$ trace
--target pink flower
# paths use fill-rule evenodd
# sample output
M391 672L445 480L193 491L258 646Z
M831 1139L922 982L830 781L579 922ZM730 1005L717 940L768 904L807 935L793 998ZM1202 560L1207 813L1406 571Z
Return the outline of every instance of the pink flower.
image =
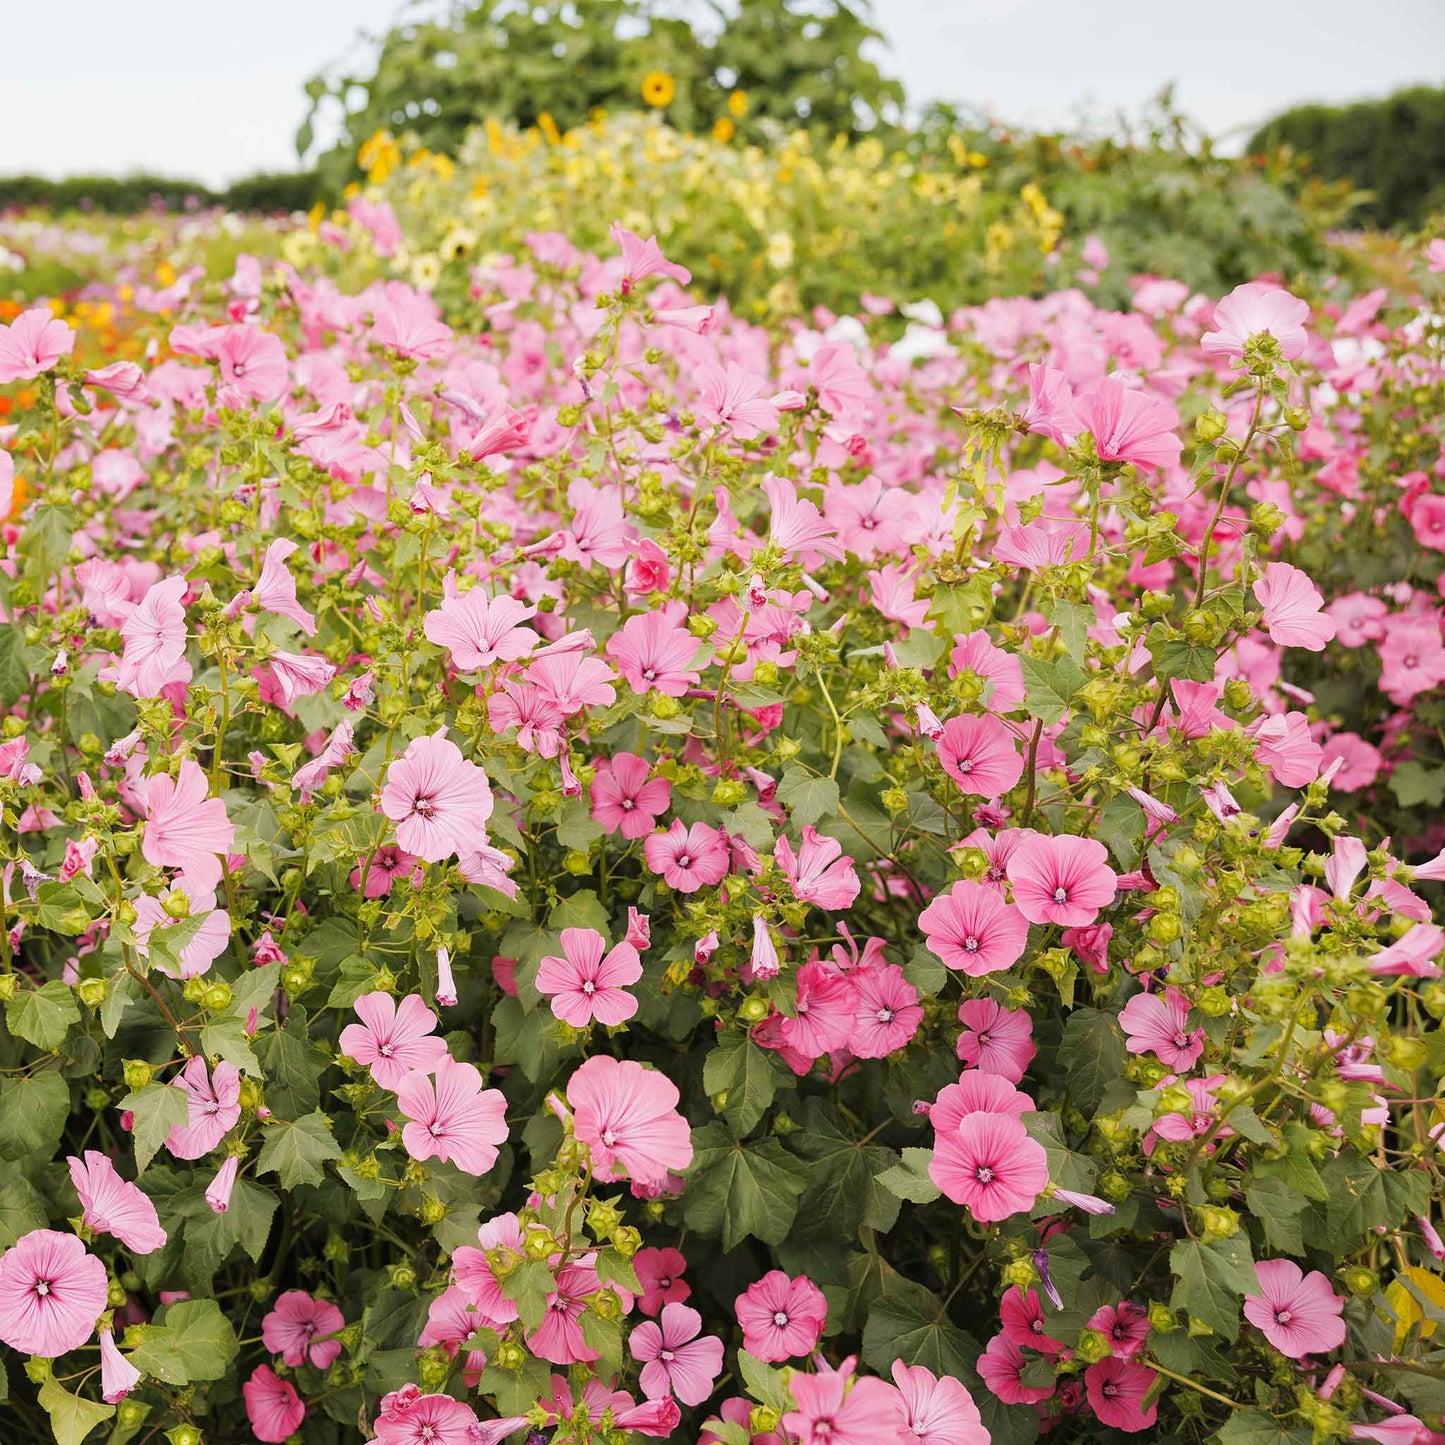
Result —
M81 1201L83 1223L92 1230L112 1233L135 1255L148 1255L167 1243L167 1232L159 1226L156 1206L138 1185L121 1179L109 1157L97 1151L87 1149L83 1159L71 1156L67 1162L72 1183Z
M1035 1404L1050 1398L1054 1393L1054 1385L1027 1386L1022 1383L1022 1374L1030 1360L1015 1341L1002 1331L991 1339L976 1364L977 1371L990 1392L1005 1404Z
M643 240L614 220L610 228L610 233L622 252L623 294L627 294L637 282L655 275L666 276L684 287L691 282L691 273L686 267L666 260L655 236Z
M472 1409L462 1402L444 1394L424 1395L415 1384L408 1384L400 1390L383 1397L379 1414L374 1424L376 1445L473 1445L477 1418Z
M0 1340L21 1353L53 1358L79 1348L87 1341L107 1303L107 1277L105 1265L87 1251L77 1236L43 1228L25 1233L0 1259Z
M362 889L364 873L364 897L377 898L388 894L398 878L408 879L416 888L420 886L425 872L415 855L404 852L394 845L383 845L370 854L365 863L352 870L348 881L353 888Z
M620 831L623 837L630 840L647 836L653 829L657 817L669 810L671 798L671 784L664 778L651 778L648 763L632 753L619 752L598 767L590 789L593 818L609 833Z
M1342 1318L1343 1300L1334 1294L1327 1277L1318 1270L1305 1275L1298 1265L1287 1259L1261 1260L1256 1267L1260 1293L1245 1295L1243 1310L1246 1319L1260 1329L1272 1346L1291 1358L1300 1359L1309 1354L1324 1353L1338 1348L1346 1338L1346 1326Z
M1017 908L1029 922L1074 927L1095 923L1099 909L1113 902L1118 877L1108 865L1108 851L1100 841L1068 835L1054 837L1033 833L1025 836L1009 860L1007 870Z
M772 430L778 425L779 409L775 403L762 397L766 381L731 361L722 366L709 359L700 364L693 373L693 379L699 390L693 409L700 424L706 427L725 427L739 440L749 440L763 432Z
M345 763L359 751L354 745L354 726L348 721L343 720L333 730L320 754L297 769L292 778L292 785L302 796L302 802L308 801L324 784L331 771Z
M1174 1071L1183 1072L1192 1068L1204 1051L1205 1037L1203 1028L1187 1029L1187 1020L1191 1005L1181 990L1171 987L1166 989L1163 996L1145 993L1136 994L1125 1006L1119 1017L1119 1023L1126 1033L1128 1050L1136 1054L1151 1052Z
M281 1294L262 1322L262 1339L267 1350L280 1355L287 1366L297 1367L308 1361L318 1369L327 1369L340 1355L343 1346L339 1339L329 1338L344 1328L345 1320L340 1310L330 1302L314 1298L308 1292L292 1289Z
M396 1089L398 1106L408 1120L401 1133L404 1146L412 1159L423 1160L434 1157L454 1164L464 1172L479 1176L490 1170L507 1136L506 1100L499 1090L485 1088L480 1072L470 1064L457 1062L446 1056L438 1061L434 1077L418 1069L408 1074Z
M677 1087L664 1076L633 1061L598 1054L579 1066L567 1085L566 1097L574 1112L574 1136L590 1148L596 1178L613 1183L624 1171L633 1182L644 1186L665 1184L670 1173L684 1171L692 1159L693 1150L688 1122L676 1111L680 1096Z
M1101 1306L1088 1321L1088 1328L1099 1331L1108 1337L1114 1357L1127 1360L1134 1358L1147 1340L1150 1329L1149 1315L1146 1309L1125 1299L1116 1306L1110 1305Z
M1002 1113L1017 1118L1035 1109L1034 1100L1000 1075L973 1069L964 1073L958 1082L944 1087L928 1110L928 1119L939 1134L953 1130L966 1115L976 1112Z
M138 896L133 901L137 916L133 929L137 951L143 958L150 958L150 938L157 928L163 931L177 922L165 910L165 904L172 899L183 898L189 907L188 917L197 920L198 927L191 938L178 951L180 978L187 979L205 974L228 946L230 937L230 919L226 911L215 909L216 895L211 891L202 891L188 885L184 877L159 898L149 895ZM160 964L164 971L171 972L168 964Z
M743 1347L758 1359L772 1364L808 1355L817 1345L826 1322L827 1304L822 1292L804 1275L791 1278L781 1270L771 1270L735 1300L735 1311L744 1335Z
M940 1136L929 1168L932 1179L949 1198L967 1208L977 1221L990 1224L1030 1209L1048 1183L1048 1163L1044 1148L1029 1136L1021 1121L1005 1115L979 1112L966 1115L954 1130Z
M965 1027L957 1042L957 1055L965 1064L999 1076L1015 1085L1021 1080L1036 1052L1032 1039L1032 1023L1027 1011L1006 1009L991 999L972 999L961 1003L958 1016Z
M686 605L678 600L656 610L632 616L607 642L606 652L615 662L634 693L642 695L652 692L678 698L700 683L700 672L693 666L700 644L684 624Z
M649 1316L657 1316L665 1304L683 1303L691 1296L691 1287L682 1276L686 1268L686 1259L677 1249L647 1247L637 1251L633 1258L633 1266L644 1289L636 1302L642 1313Z
M205 1058L199 1055L191 1058L171 1084L187 1093L188 1124L173 1126L166 1140L166 1147L177 1158L191 1160L200 1158L214 1150L240 1118L240 1074L235 1066L225 1061L218 1062L213 1073L209 1075Z
M1264 575L1253 584L1253 592L1263 609L1265 625L1272 640L1281 646L1293 646L1319 652L1336 635L1336 622L1322 612L1323 597L1305 573L1286 563L1270 562L1265 569Z
M1079 422L1075 412L1072 388L1064 371L1032 362L1029 367L1029 401L1020 414L1019 420L1031 432L1045 436L1064 447L1071 446L1079 430Z
M1048 1335L1041 1302L1035 1289L1025 1291L1014 1285L1005 1294L1000 1302L1000 1323L1005 1333L1019 1345L1055 1356L1064 1348L1062 1344Z
M585 1028L594 1021L610 1027L622 1024L637 1012L639 1002L626 988L641 979L642 969L636 948L623 941L604 955L605 939L599 931L589 928L568 928L561 931L562 957L550 955L541 959L536 978L537 991L550 999L553 1015L575 1028Z
M802 1445L876 1445L901 1438L907 1426L902 1396L891 1384L871 1376L855 1380L848 1389L855 1363L849 1358L838 1370L817 1374L795 1373L788 1385L798 1408L783 1415L782 1423L789 1436Z
M882 1058L907 1044L918 1030L923 1017L917 991L905 978L901 967L894 965L857 968L850 976L853 994L854 1026L849 1039L849 1049L857 1058Z
M1216 329L1202 334L1199 345L1206 354L1242 358L1251 337L1267 335L1274 339L1283 358L1293 360L1304 354L1308 338L1303 325L1310 312L1308 304L1280 288L1257 282L1250 282L1238 286L1214 307L1213 322Z
M722 1341L712 1334L698 1339L703 1319L697 1311L682 1303L668 1303L662 1309L659 1324L648 1320L634 1327L629 1338L629 1349L634 1359L642 1363L640 1382L644 1394L651 1400L672 1394L684 1405L697 1406L707 1399L722 1368L724 1353Z
M109 391L115 396L126 397L135 395L142 389L145 374L141 367L132 362L121 361L86 371L84 378L86 385Z
M281 1445L300 1427L305 1415L305 1407L291 1383L278 1377L269 1365L259 1365L242 1387L247 1416L256 1439L269 1445Z
M672 578L668 556L657 543L649 539L643 539L638 545L636 552L628 564L625 579L625 587L628 593L640 596L656 592L665 592Z
M907 1431L919 1445L989 1445L990 1437L971 1394L959 1380L950 1375L936 1376L925 1366L909 1366L899 1359L892 1366L892 1377L901 1396L907 1417Z
M538 1328L525 1336L527 1345L536 1356L557 1364L569 1364L595 1361L600 1355L587 1344L579 1321L590 1300L602 1286L594 1267L584 1259L565 1265L556 1271L556 1289L547 1295L542 1323Z
M1432 613L1423 616L1395 617L1390 620L1378 653L1382 665L1381 686L1392 702L1402 707L1416 696L1445 683L1445 649L1441 643L1439 618Z
M529 427L522 414L509 406L502 406L485 419L463 448L466 455L477 461L518 449L528 441Z
M175 681L189 681L191 672L185 657L187 637L186 613L182 601L188 586L185 577L167 577L151 585L142 600L128 614L120 628L124 644L122 657L114 676L117 687L137 698L157 697L164 687Z
M798 497L796 485L785 477L768 476L761 485L771 507L769 540L781 551L789 556L805 558L812 555L841 559L845 551L835 535L835 529L825 520L814 503Z
M102 1370L102 1400L109 1404L116 1404L126 1398L141 1378L141 1372L122 1355L115 1343L112 1330L106 1328L99 1333Z
M948 672L951 679L966 673L974 674L984 685L984 689L977 704L996 714L1011 712L1023 703L1025 696L1021 662L1018 656L995 645L985 631L957 635L949 657Z
M1332 733L1322 746L1322 770L1337 761L1341 764L1331 779L1331 787L1340 792L1356 792L1369 787L1378 776L1384 761L1383 756L1378 748L1353 732L1343 731Z
M1178 414L1173 406L1159 398L1134 389L1118 378L1107 377L1076 401L1075 408L1080 427L1093 435L1097 456L1102 460L1125 462L1152 469L1177 464L1183 444L1176 433Z
M1377 641L1385 635L1385 620L1389 615L1389 609L1385 601L1357 592L1334 599L1325 610L1337 624L1337 639L1344 647L1359 648L1371 641Z
M1013 788L1023 774L1023 760L1009 728L991 715L961 715L944 722L942 737L937 742L939 759L944 769L955 781L964 794L995 798Z
M235 833L222 800L210 797L206 776L192 759L184 758L175 778L162 774L150 778L144 783L147 814L142 837L142 853L146 861L157 867L172 867L181 870L182 878L198 890L210 893L221 880L222 868L217 855L230 852Z
M214 1214L228 1213L240 1162L238 1155L228 1154L204 1194L205 1201Z
M453 331L438 318L436 305L431 299L400 283L392 283L385 287L381 299L374 304L371 340L403 357L415 360L430 360L446 355L453 343Z
M426 614L423 629L428 640L449 650L454 667L461 671L473 671L488 667L498 661L514 661L526 657L541 640L536 631L520 624L536 615L537 607L524 604L509 596L488 597L481 588L474 587L462 596L448 589L440 606ZM448 574L448 586L454 586L453 574Z
M1269 769L1279 783L1287 787L1304 787L1318 775L1324 750L1313 740L1306 715L1295 710L1282 716L1278 714L1259 718L1244 731L1255 740L1255 759Z
M1151 1402L1145 1410L1143 1400L1156 1380L1156 1373L1144 1366L1118 1357L1111 1357L1089 1366L1085 1373L1085 1382L1089 1403L1102 1425L1131 1433L1153 1428L1158 1406Z
M288 368L286 348L279 337L249 325L234 325L224 329L216 352L224 382L246 398L262 402L276 401L287 387Z
M803 828L801 845L796 855L786 835L780 835L774 847L774 858L798 899L828 910L846 909L852 905L861 887L851 858L843 855L842 846L836 839L818 834L815 828L810 825Z
M262 691L267 700L276 701L288 710L298 697L313 696L329 685L336 675L336 666L326 658L312 654L300 654L279 650L273 652L268 660L269 678L275 689L273 697ZM264 684L267 675L264 669L260 674Z
M919 925L926 937L928 948L948 966L974 977L1009 969L1021 956L1027 940L1028 924L1018 910L1006 902L994 888L966 880L955 883L947 892L934 899L919 916Z
M316 634L315 617L300 605L297 599L295 580L286 565L286 559L298 550L298 544L286 538L278 538L270 543L265 554L259 580L247 595L249 602L262 610L293 620L308 637Z
M47 306L39 306L23 312L10 326L0 325L0 384L32 379L49 370L63 357L71 353L76 335L64 322L57 319Z
M730 854L725 834L718 829L696 822L689 827L676 818L666 832L650 834L644 845L644 858L650 870L661 875L668 886L684 893L692 893L703 887L718 883L727 874L730 864Z
M464 759L458 747L445 736L445 729L413 739L402 757L391 762L381 794L381 810L396 823L399 847L429 862L441 862L454 853L465 853L485 840L485 825L492 812L494 799L484 770Z
M399 1005L387 994L379 991L362 995L352 1005L363 1023L347 1025L340 1034L339 1045L342 1054L368 1067L376 1084L385 1089L396 1090L411 1071L434 1072L448 1054L445 1040L432 1035L439 1019L417 994L403 996Z
M853 991L849 979L822 962L815 961L803 965L798 972L795 1017L778 1019L777 1026L786 1046L810 1061L844 1047L849 1039L854 1021Z

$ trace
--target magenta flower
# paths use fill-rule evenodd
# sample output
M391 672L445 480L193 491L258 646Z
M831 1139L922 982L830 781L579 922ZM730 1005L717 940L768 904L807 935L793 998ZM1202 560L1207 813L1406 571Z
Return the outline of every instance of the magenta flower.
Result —
M1176 465L1182 450L1182 443L1176 432L1179 419L1175 407L1162 399L1131 387L1124 381L1114 377L1107 377L1077 400L1075 408L1080 427L1093 435L1097 455L1101 460L1125 462L1150 469Z
M1022 1375L1031 1360L1014 1340L1001 1331L991 1339L976 1364L979 1375L991 1393L1005 1404L1035 1404L1048 1399L1054 1394L1055 1384L1039 1386L1023 1385Z
M1006 1009L991 999L965 1000L959 1007L959 1019L965 1026L957 1042L957 1055L965 1064L999 1076L1012 1084L1018 1084L1037 1051L1032 1041L1032 1023L1027 1011Z
M1131 1433L1153 1428L1158 1406L1152 1402L1144 1409L1144 1398L1157 1379L1156 1373L1144 1366L1118 1357L1111 1357L1091 1365L1085 1372L1085 1382L1089 1403L1100 1423L1112 1428Z
M342 1342L332 1337L344 1328L345 1320L340 1310L330 1302L314 1298L307 1292L293 1289L282 1293L262 1321L262 1339L267 1350L280 1355L287 1366L297 1367L308 1361L318 1369L327 1369L341 1354Z
M656 610L634 615L607 642L606 653L613 660L635 694L643 695L653 692L676 698L682 697L688 689L699 685L701 676L694 663L701 644L685 625L686 608L684 602L668 602Z
M1025 1291L1014 1285L1004 1295L1000 1302L1000 1323L1005 1333L1019 1345L1052 1355L1059 1353L1065 1346L1048 1335L1041 1302L1036 1291L1032 1289Z
M63 357L70 354L74 346L75 334L68 325L56 318L46 305L25 310L11 325L0 325L0 384L32 379L51 369Z
M1182 1073L1192 1068L1205 1050L1205 1034L1202 1028L1188 1030L1189 999L1179 990L1169 986L1163 995L1140 993L1131 998L1120 1013L1119 1022L1127 1036L1127 1049L1134 1053L1152 1053L1173 1070Z
M650 835L644 845L644 858L650 870L661 875L669 886L683 893L692 893L703 887L719 883L727 873L730 865L730 853L725 832L702 823L694 823L689 827L676 818L667 831Z
M1343 1300L1334 1294L1327 1277L1320 1270L1305 1274L1292 1260L1276 1259L1258 1262L1256 1269L1260 1293L1246 1295L1243 1306L1244 1317L1261 1331L1272 1346L1292 1359L1332 1351L1344 1343L1347 1330L1342 1316Z
M99 1334L102 1372L102 1398L105 1403L116 1404L126 1398L141 1378L141 1372L124 1357L116 1346L112 1329L102 1329Z
M950 1199L966 1208L979 1222L992 1223L1030 1209L1048 1183L1048 1160L1043 1147L1030 1137L1020 1120L994 1113L967 1114L954 1130L940 1135L929 1169L931 1178Z
M83 1223L92 1230L111 1233L135 1255L148 1255L167 1243L167 1233L159 1224L156 1207L147 1194L136 1184L124 1180L118 1175L110 1158L98 1151L86 1150L83 1159L71 1156L67 1161L71 1180L81 1201Z
M579 1318L602 1285L594 1267L584 1260L577 1260L558 1269L555 1278L556 1287L546 1298L542 1324L525 1336L527 1346L535 1355L552 1363L564 1365L594 1361L599 1358L598 1352L587 1345Z
M446 1042L433 1034L439 1019L418 994L408 994L398 1003L389 995L380 991L361 995L352 1006L363 1022L346 1026L340 1033L339 1044L342 1054L367 1067L379 1087L395 1091L412 1070L433 1073L448 1055Z
M852 1380L855 1362L850 1358L837 1369L816 1374L796 1373L788 1384L798 1409L783 1414L782 1423L790 1438L802 1445L875 1445L900 1438L907 1427L902 1395L892 1385L873 1376Z
M393 845L383 845L370 854L365 863L352 870L348 880L353 888L363 890L365 898L378 898L388 894L398 878L406 879L419 888L424 876L424 869L415 855L407 853Z
M844 1047L849 1042L854 1022L854 998L850 980L825 962L814 961L804 965L798 971L795 1017L779 1019L778 1026L786 1046L810 1060Z
M1318 589L1304 572L1286 563L1270 562L1252 589L1263 610L1264 622L1272 640L1281 646L1303 648L1320 652L1336 633L1336 622L1322 611L1324 599Z
M565 1094L574 1114L575 1137L590 1148L596 1178L613 1183L624 1169L631 1180L644 1186L665 1184L670 1173L684 1171L693 1158L690 1125L676 1110L680 1096L677 1087L663 1075L634 1062L597 1054L582 1064L572 1075Z
M637 1251L633 1258L633 1267L643 1288L636 1301L642 1313L649 1316L657 1316L665 1304L684 1303L691 1295L691 1287L682 1276L686 1268L686 1259L677 1249L648 1247Z
M936 1376L925 1366L909 1366L899 1359L892 1366L892 1377L901 1396L907 1417L907 1433L920 1445L989 1445L991 1437L967 1388L951 1375Z
M637 1013L638 1001L626 988L641 979L642 969L636 949L626 942L620 943L604 955L605 940L602 934L591 928L564 928L560 937L563 956L548 955L541 959L536 978L536 989L550 1000L553 1015L575 1028L585 1028L594 1021L610 1027L620 1025Z
M683 1404L695 1407L707 1399L722 1368L724 1353L723 1341L712 1335L699 1337L703 1319L697 1311L682 1303L668 1303L662 1309L659 1324L648 1319L634 1327L629 1338L629 1349L633 1358L641 1363L640 1386L648 1399L658 1399L672 1394Z
M259 1365L242 1387L247 1416L256 1439L266 1445L281 1445L300 1427L305 1415L305 1407L291 1382L279 1378L269 1365Z
M1035 1109L1035 1102L1028 1094L1017 1089L1006 1079L999 1075L976 1069L965 1072L957 1083L945 1086L927 1111L930 1122L939 1134L953 1130L967 1114L977 1112L997 1113L1017 1118Z
M200 1158L214 1150L240 1118L240 1074L235 1066L225 1061L218 1062L213 1074L208 1073L205 1057L198 1055L192 1057L171 1084L187 1094L188 1124L173 1126L166 1140L166 1147L177 1158L191 1160Z
M424 1395L416 1384L410 1384L382 1398L379 1415L374 1423L375 1445L473 1445L475 1438L473 1430L478 1424L474 1411L464 1403L444 1394Z
M1088 1328L1101 1332L1109 1339L1114 1357L1126 1360L1133 1359L1142 1348L1147 1339L1150 1329L1149 1315L1145 1308L1125 1299L1117 1305L1102 1305L1088 1321Z
M848 1042L850 1050L857 1058L882 1058L908 1044L924 1019L916 988L905 978L898 964L856 968L849 976L853 992L854 1026Z
M994 716L960 715L947 720L937 744L939 761L964 794L994 798L1006 793L1018 783L1023 771L1024 762L1010 730Z
M423 630L429 641L448 650L454 667L461 671L477 671L498 661L509 662L527 657L541 640L537 632L521 624L536 615L537 609L506 595L490 597L478 586L459 596L454 590L454 575L449 572L442 604L425 615Z
M1283 358L1293 360L1304 354L1308 338L1303 324L1309 314L1309 305L1282 288L1251 281L1238 286L1214 306L1213 321L1216 329L1202 334L1199 346L1206 354L1242 358L1251 337L1267 335L1274 339Z
M163 774L149 778L145 784L146 819L142 837L142 853L146 861L157 867L174 867L197 891L212 892L222 877L222 867L217 855L230 852L236 830L228 819L224 801L209 796L209 785L204 773L191 758L184 758L175 778Z
M484 770L464 759L458 747L446 737L444 728L432 735L413 738L402 757L391 762L381 794L381 809L396 825L399 847L429 862L441 862L453 854L466 852L485 840L486 823L493 809L492 793Z
M963 879L925 907L918 920L930 950L948 966L974 978L1007 969L1021 957L1027 940L1028 924L1019 911L1005 901L995 888Z
M802 829L802 840L796 855L786 835L780 835L774 847L774 858L798 899L828 910L846 909L852 905L862 887L851 858L843 855L842 845L834 838L821 835L810 825Z
M415 1069L396 1088L398 1107L408 1120L402 1130L402 1141L409 1155L418 1161L434 1157L480 1177L492 1168L507 1137L506 1100L499 1090L485 1088L480 1072L474 1066L452 1060L449 1055L439 1060L433 1076Z
M24 1235L0 1259L0 1340L21 1353L53 1358L83 1346L106 1307L108 1286L105 1264L87 1252L79 1237L39 1228Z
M1101 842L1071 835L1051 836L1031 833L1023 838L1008 862L1007 875L1012 886L1015 905L1029 922L1073 927L1094 924L1099 910L1113 902L1118 876L1108 864L1108 851Z
M651 778L649 765L641 757L620 751L598 767L590 788L593 818L609 833L620 831L623 837L630 840L647 836L653 829L657 817L666 812L671 802L671 786L666 778Z

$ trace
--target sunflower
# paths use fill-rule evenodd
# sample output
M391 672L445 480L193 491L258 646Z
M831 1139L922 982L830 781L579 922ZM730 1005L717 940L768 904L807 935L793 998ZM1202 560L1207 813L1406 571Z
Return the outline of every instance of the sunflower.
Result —
M641 97L647 105L656 108L664 108L673 102L676 92L676 84L674 78L666 72L653 71L644 76L640 89Z

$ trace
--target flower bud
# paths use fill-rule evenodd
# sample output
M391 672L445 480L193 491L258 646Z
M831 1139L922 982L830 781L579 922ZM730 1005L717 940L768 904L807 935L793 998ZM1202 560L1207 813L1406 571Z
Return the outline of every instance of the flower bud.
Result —
M1110 1356L1112 1352L1110 1340L1104 1332L1094 1328L1086 1328L1081 1331L1075 1350L1076 1356L1086 1364L1094 1364Z

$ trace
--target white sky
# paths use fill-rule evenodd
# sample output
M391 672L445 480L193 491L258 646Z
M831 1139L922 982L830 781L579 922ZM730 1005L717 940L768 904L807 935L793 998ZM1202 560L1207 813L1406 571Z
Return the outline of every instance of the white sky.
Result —
M913 100L946 99L983 105L1010 123L1040 126L1065 125L1086 109L1105 121L1118 106L1134 111L1167 81L1175 81L1179 104L1213 133L1242 129L1298 99L1338 100L1382 94L1404 83L1445 81L1445 0L1151 0L874 0L874 20L892 42L884 66L902 79ZM122 173L141 168L217 184L254 170L294 167L292 139L306 108L301 84L310 74L347 52L359 30L383 31L401 7L398 0L0 0L0 173Z

